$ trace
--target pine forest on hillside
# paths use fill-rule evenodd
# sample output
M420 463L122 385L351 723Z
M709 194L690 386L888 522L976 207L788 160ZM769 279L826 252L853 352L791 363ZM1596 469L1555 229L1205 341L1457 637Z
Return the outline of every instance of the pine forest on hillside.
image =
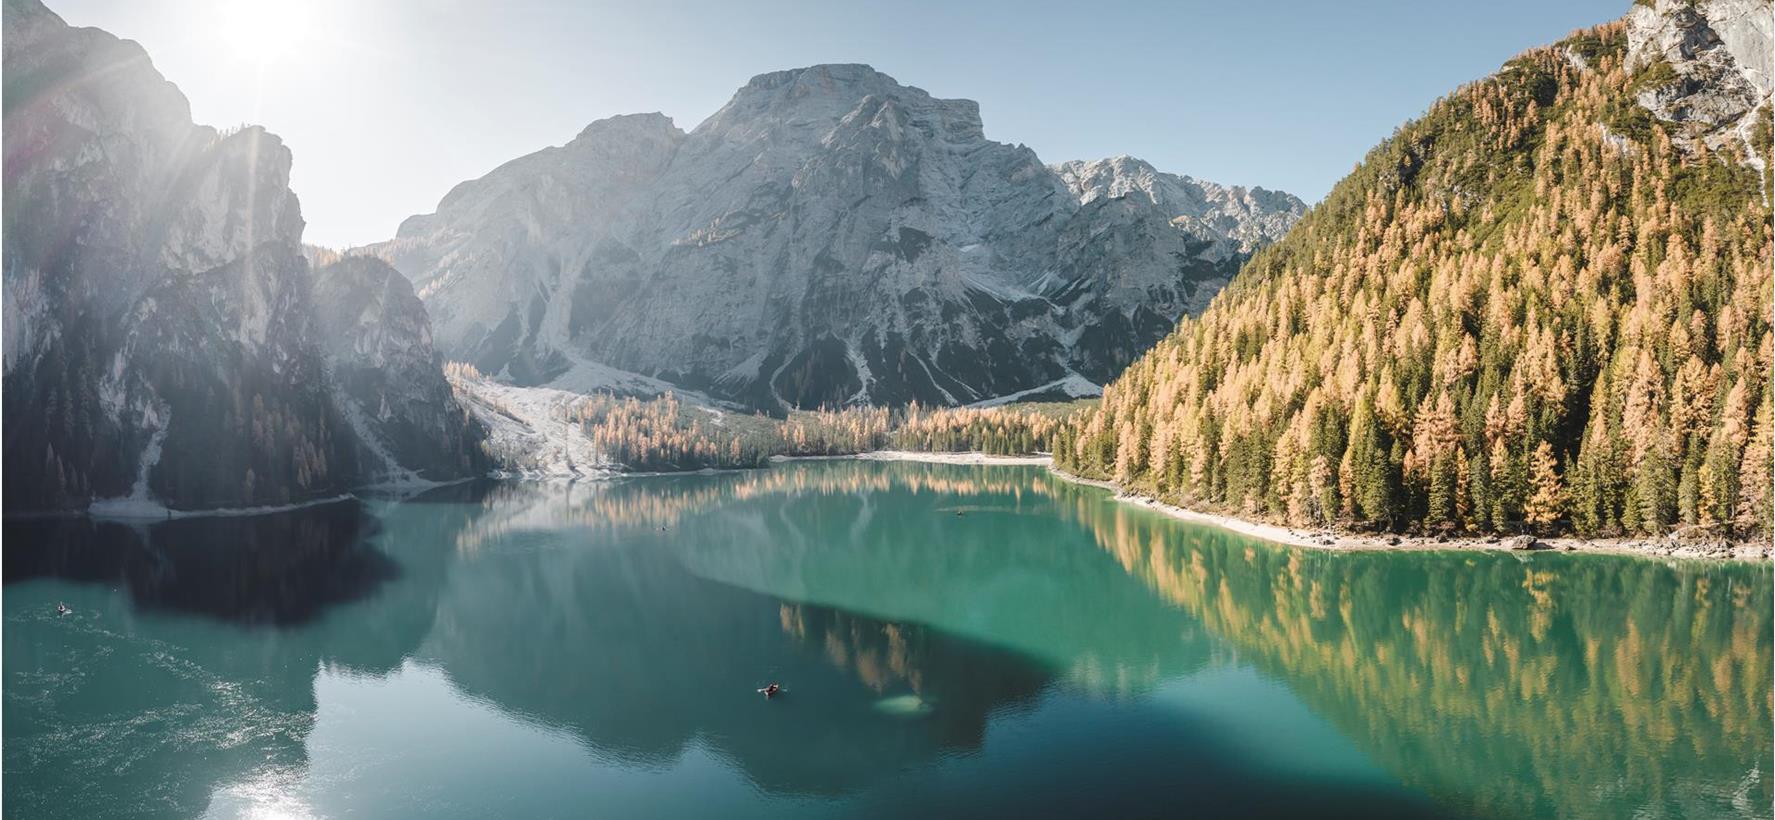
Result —
M1062 468L1119 482L1171 501L1290 523L1433 532L1574 532L1585 535L1658 534L1688 528L1741 537L1770 531L1771 234L1766 179L1740 157L1684 144L1634 101L1636 93L1675 81L1665 62L1626 70L1624 24L1614 22L1524 54L1487 79L1460 88L1382 144L1282 241L1258 254L1201 317L1188 320L1109 387L1099 408L1062 433L1056 458ZM1769 144L1769 106L1762 107L1754 138Z

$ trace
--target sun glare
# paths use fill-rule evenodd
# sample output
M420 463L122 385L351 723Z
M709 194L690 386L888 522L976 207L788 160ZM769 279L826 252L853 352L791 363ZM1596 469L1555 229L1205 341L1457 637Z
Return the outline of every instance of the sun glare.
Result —
M277 2L273 0L232 0L223 4L220 10L220 36L231 50L241 58L264 64L290 56L300 49L309 36L311 23L306 5L302 2Z

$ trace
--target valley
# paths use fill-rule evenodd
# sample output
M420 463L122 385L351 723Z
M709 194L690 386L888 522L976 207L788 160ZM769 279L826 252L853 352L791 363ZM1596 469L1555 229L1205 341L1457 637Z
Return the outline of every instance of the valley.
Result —
M1 0L4 170L0 223L0 493L4 818L962 817L1769 818L1775 815L1775 697L1775 13L1768 0L1499 0L1491 4L963 4L563 3Z

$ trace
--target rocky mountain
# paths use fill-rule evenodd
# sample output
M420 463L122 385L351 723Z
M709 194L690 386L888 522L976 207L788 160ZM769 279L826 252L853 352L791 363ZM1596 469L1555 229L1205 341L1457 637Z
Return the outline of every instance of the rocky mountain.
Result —
M514 383L583 389L608 385L612 377L672 385L753 407L775 409L865 402L963 404L1009 394L1092 391L1190 312L1200 310L1254 249L1279 237L1305 209L1289 194L1197 182L1128 158L1048 167L1029 148L987 140L975 102L939 99L862 65L823 65L756 76L721 109L687 134L659 113L595 121L570 143L522 157L451 191L433 213L407 219L394 240L368 248L410 277L431 313L442 353Z
M360 446L358 457L365 473L380 480L445 479L484 473L489 468L481 444L485 434L456 399L442 372L442 362L433 345L429 317L407 280L382 260L372 257L344 257L313 270L312 294L318 338L339 409Z
M292 155L276 137L256 127L224 132L193 124L184 95L159 75L140 46L92 28L71 28L35 0L6 0L4 20L4 462L6 510L85 508L124 512L282 504L329 495L382 475L382 468L358 457L364 445L341 411L318 340L310 273L299 244L304 221L287 181Z
M1709 543L1769 538L1775 431L1770 293L1773 256L1768 166L1772 139L1769 5L1761 0L1641 0L1624 18L1519 56L1490 77L1456 90L1380 145L1282 240L1257 253L1208 310L1180 326L1106 389L1102 405L1055 445L1058 464L1180 503L1305 526L1344 526L1424 533L1525 532L1677 537Z

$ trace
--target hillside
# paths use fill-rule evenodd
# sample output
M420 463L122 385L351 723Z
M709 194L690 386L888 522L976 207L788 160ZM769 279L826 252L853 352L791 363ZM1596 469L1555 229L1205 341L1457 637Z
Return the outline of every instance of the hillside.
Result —
M1572 531L1583 535L1689 533L1742 538L1770 532L1770 218L1765 171L1770 134L1767 8L1736 0L1695 3L1661 0L1636 6L1626 18L1523 54L1492 76L1451 93L1379 146L1281 241L1258 253L1200 317L1189 319L1108 387L1099 409L1061 436L1059 466L1192 506L1307 526L1447 532Z

